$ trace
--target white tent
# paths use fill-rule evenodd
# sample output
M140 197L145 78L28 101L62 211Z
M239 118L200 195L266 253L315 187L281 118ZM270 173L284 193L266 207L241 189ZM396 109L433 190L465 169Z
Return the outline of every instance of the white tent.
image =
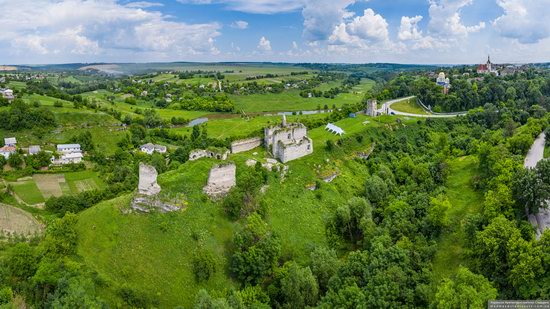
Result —
M345 131L339 127L331 123L330 123L324 128L327 130L332 133L337 135L341 135L345 133Z

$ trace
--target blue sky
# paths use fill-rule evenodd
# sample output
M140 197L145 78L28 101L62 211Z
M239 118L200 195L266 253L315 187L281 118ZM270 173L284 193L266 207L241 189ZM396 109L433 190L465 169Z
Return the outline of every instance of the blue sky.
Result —
M374 62L453 64L482 62L489 53L495 62L550 62L550 0L283 0L150 0L144 1L118 0L0 0L1 7L9 7L10 14L4 14L0 20L0 64L66 63L71 62L232 61L321 62L369 63Z

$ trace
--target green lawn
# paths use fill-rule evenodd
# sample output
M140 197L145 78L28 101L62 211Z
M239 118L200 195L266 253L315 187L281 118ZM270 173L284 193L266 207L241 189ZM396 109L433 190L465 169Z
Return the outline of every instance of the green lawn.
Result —
M33 205L45 202L43 197L35 182L31 179L20 183L12 183L13 190L18 197L26 203L30 205Z
M483 193L474 190L471 184L472 178L476 175L477 163L476 158L472 156L468 156L455 159L450 162L451 172L447 182L447 195L453 207L448 211L448 215L451 225L449 229L443 233L439 242L438 249L433 262L433 269L434 283L438 283L441 279L449 277L454 274L460 265L464 265L467 261L464 255L465 238L464 234L463 221L466 215L480 212L483 201Z
M412 98L412 99L404 101L399 102L394 104L392 104L391 108L397 111L415 114L423 114L427 115L428 113L417 104L415 98Z

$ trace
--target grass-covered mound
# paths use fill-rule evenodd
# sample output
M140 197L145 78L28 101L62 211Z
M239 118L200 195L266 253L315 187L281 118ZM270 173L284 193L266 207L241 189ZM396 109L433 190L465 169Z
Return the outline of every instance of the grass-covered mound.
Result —
M183 193L187 200L187 207L181 212L165 214L122 214L121 209L127 207L132 197L128 195L95 206L80 214L79 227L79 253L87 264L104 278L108 284L102 289L105 299L121 302L121 289L129 288L157 303L159 307L191 306L198 291L202 288L212 291L222 291L235 286L230 278L228 260L232 249L228 247L234 232L240 229L241 221L232 222L223 211L221 203L210 202L202 192L202 188L206 184L209 170L217 161L209 159L202 159L197 161L187 162L178 169L159 176L159 182L164 192ZM337 141L337 137L319 128L309 132L315 143L313 155L289 163L290 171L282 183L275 172L270 174L267 191L261 197L261 203L267 206L267 219L273 230L281 239L283 257L304 261L308 259L311 248L326 243L324 228L325 219L336 206L364 190L364 181L368 170L359 167L360 163L353 160L355 151L364 151L370 147L371 138L384 123L362 124L364 117L353 119L345 119L338 123L349 133L363 132L361 143L355 137L329 151L325 147L327 140ZM215 258L216 272L207 282L196 283L192 262L195 256L202 251L210 251ZM230 159L237 164L237 179L248 168L244 162L250 157L265 162L263 149L257 149L251 152L234 155ZM336 172L340 175L332 182L324 183L323 178ZM320 189L310 192L307 187L316 183Z

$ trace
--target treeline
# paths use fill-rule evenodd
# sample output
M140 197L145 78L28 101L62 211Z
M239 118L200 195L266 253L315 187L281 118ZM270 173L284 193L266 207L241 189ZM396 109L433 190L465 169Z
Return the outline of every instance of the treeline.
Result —
M0 111L0 128L11 131L16 131L25 129L42 128L50 128L56 126L56 122L54 114L49 110L45 108L35 108L18 99L13 101L8 109Z
M545 72L528 71L529 72L503 77L496 77L488 74L482 78L472 78L462 75L450 76L451 87L448 95L443 94L442 87L435 84L435 80L424 76L419 77L411 74L401 74L387 83L377 83L371 94L379 100L385 100L412 95L418 96L426 106L431 106L434 112L445 112L464 111L489 104L499 105L503 104L510 108L517 110L528 110L534 106L541 106L546 110L550 110L550 80Z

